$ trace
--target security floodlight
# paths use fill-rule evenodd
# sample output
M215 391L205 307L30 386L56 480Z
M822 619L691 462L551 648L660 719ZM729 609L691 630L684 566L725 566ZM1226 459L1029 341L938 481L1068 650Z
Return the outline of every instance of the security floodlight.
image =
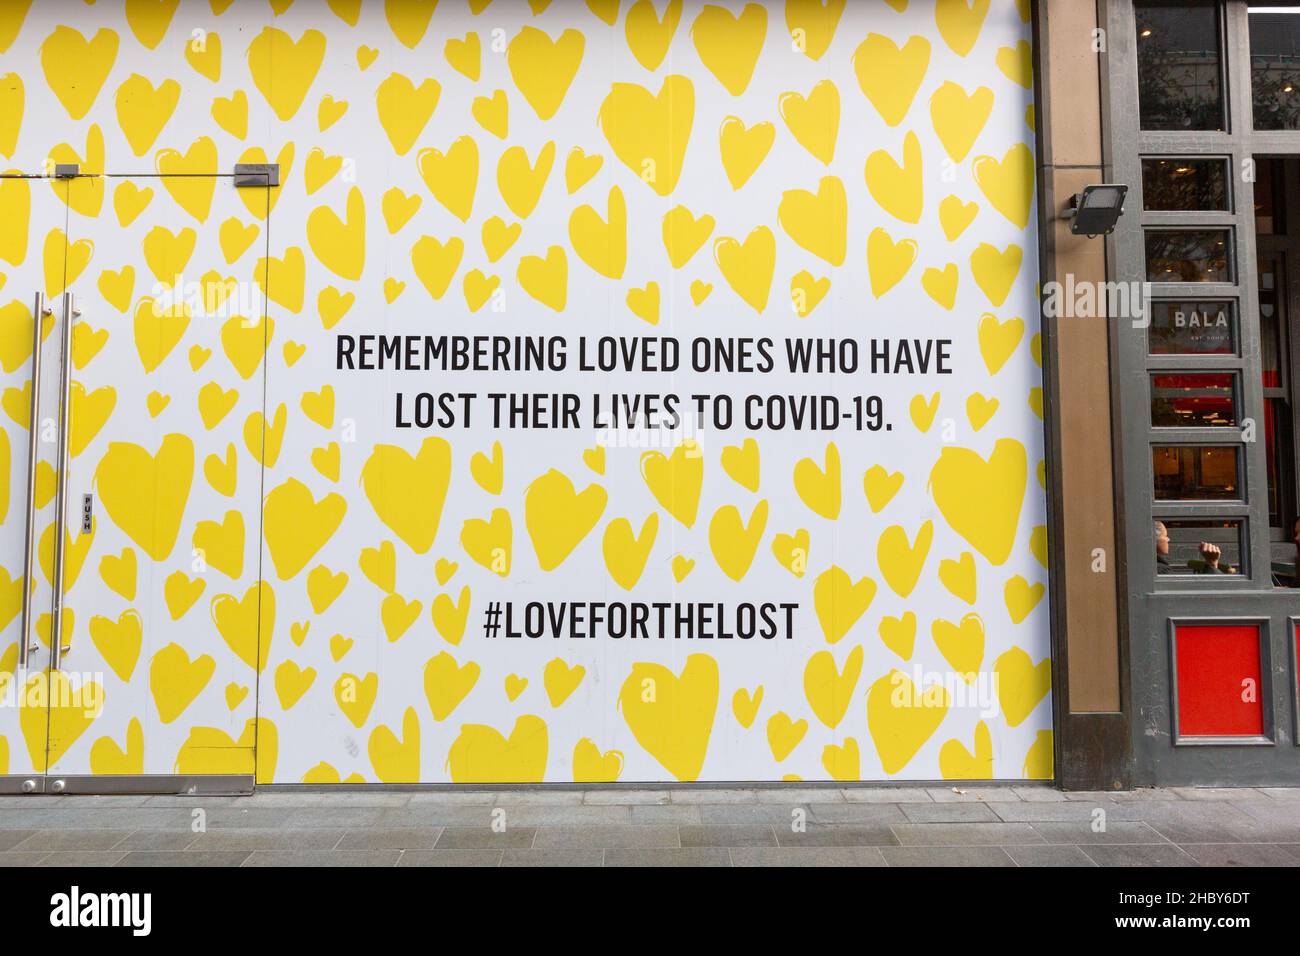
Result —
M1070 202L1071 234L1093 236L1111 234L1122 214L1128 187L1122 184L1087 185L1082 192L1073 196Z

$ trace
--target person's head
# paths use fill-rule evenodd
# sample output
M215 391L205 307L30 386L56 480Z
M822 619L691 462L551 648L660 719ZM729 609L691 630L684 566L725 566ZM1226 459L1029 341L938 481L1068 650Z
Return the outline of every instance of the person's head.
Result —
M1154 525L1155 543L1157 555L1167 556L1169 552L1169 537L1167 529L1164 523L1160 521L1155 521Z

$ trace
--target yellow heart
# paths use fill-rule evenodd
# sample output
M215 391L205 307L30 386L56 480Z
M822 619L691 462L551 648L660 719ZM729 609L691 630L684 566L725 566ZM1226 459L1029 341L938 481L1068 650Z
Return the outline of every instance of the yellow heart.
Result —
M569 219L569 237L575 251L585 264L600 274L613 279L621 278L626 264L627 236L627 216L625 200L620 189L616 186L611 188L607 200L606 218L602 218L591 205L583 205L574 210Z
M867 187L875 201L887 212L904 222L919 223L923 206L923 183L922 154L919 140L915 133L908 131L903 141L903 161L901 166L886 149L876 150L868 156L864 172Z
M841 723L851 702L861 671L864 655L862 646L858 645L851 650L842 672L838 667L833 654L827 650L816 653L809 659L804 672L804 691L809 704L817 718L829 728L834 729Z
M344 572L333 573L329 568L323 565L318 565L309 572L307 580L307 591L314 613L321 614L341 595L349 580L348 575Z
M439 526L451 474L451 446L445 439L438 437L425 438L415 457L398 446L377 444L362 470L362 483L367 498L382 522L419 555L426 553L432 545Z
M260 673L264 668L268 657L275 624L275 595L270 585L262 581L249 587L241 600L229 594L220 594L213 598L210 607L211 617L222 638L239 659Z
M136 156L143 156L150 150L162 129L170 119L178 103L181 91L180 84L173 80L165 80L155 88L149 79L139 74L132 74L118 89L115 100L117 118L121 129Z
M525 492L525 521L540 567L547 572L559 566L594 527L606 508L607 496L605 488L590 484L580 493L576 492L572 481L560 471L552 469L529 484Z
M368 755L379 781L386 783L414 783L420 781L420 724L414 708L408 706L404 711L402 725L402 738L398 738L387 725L381 725L371 732L368 743Z
M603 755L592 739L583 737L575 746L572 759L574 781L580 783L606 783L616 781L621 774L624 762L624 755L619 751L611 749Z
M359 67L363 72L371 65L379 55L379 51L373 47L361 46L356 50L356 59Z
M468 222L474 202L479 170L479 153L475 141L468 136L460 136L446 152L430 148L423 149L417 156L417 164L421 177L433 196L450 212L463 222Z
M454 38L449 39L444 46L444 57L452 67L473 82L477 82L480 76L481 46L478 33L469 33L463 40Z
M947 661L966 683L972 684L983 660L985 644L985 629L981 618L975 612L963 616L958 626L942 619L935 620L931 626L932 637L936 646Z
M921 395L914 396L909 403L909 415L916 428L923 433L928 431L932 424L939 407L940 393L936 392L927 399Z
M151 691L160 720L163 724L171 723L189 707L210 681L216 667L215 660L207 655L198 656L192 660L183 647L175 643L170 643L151 658L149 682Z
M730 237L723 237L716 240L714 246L715 261L727 282L736 293L760 315L767 305L775 263L776 247L774 236L768 227L760 226L753 229L743 244Z
M581 665L570 666L560 658L554 658L545 665L543 673L544 684L548 698L552 707L559 707L568 699L581 683L586 673L585 667Z
M425 78L418 87L405 75L394 73L377 86L376 103L379 120L395 153L400 156L404 155L414 146L437 107L441 92L441 86L434 78Z
M207 584L202 578L191 579L179 570L165 578L164 593L169 612L173 620L178 620L185 615L202 594Z
M753 175L772 147L775 137L775 126L769 122L761 122L747 128L737 116L727 116L720 127L720 151L725 172L734 190L739 190Z
M249 688L232 682L225 687L225 697L227 706L229 710L234 711L247 696L249 692Z
M31 192L27 179L16 177L0 179L0 215L6 223L6 228L0 235L0 257L15 265L21 265L28 253L28 236L30 225ZM16 74L9 74L0 85L0 124L5 122L5 84ZM3 134L3 125L0 125L0 138Z
M933 540L933 523L927 519L918 531L914 540L910 541L904 527L897 525L887 527L878 540L876 550L878 566L887 584L901 597L906 598L912 593L921 574Z
M785 760L802 740L808 729L807 721L803 719L795 721L783 712L777 712L767 721L767 735L769 746L774 758L778 762Z
M248 99L244 91L238 90L229 97L215 97L210 108L211 117L220 127L236 139L243 139L247 135L248 121Z
M806 571L810 545L810 535L806 529L800 529L793 535L779 533L775 536L772 545L773 553L779 563L797 577L802 578Z
M237 219L233 217L224 221L219 230L219 239L222 251L227 264L231 264L242 256L257 238L261 229L255 224L244 225Z
M875 581L868 577L864 577L855 582L838 565L833 565L817 577L814 587L814 609L828 643L833 644L842 639L867 610L874 599L877 589Z
M509 512L503 508L496 508L488 521L475 518L467 519L463 525L460 537L461 544L467 554L476 562L501 577L506 577L510 570L512 554L512 523Z
M459 567L457 563L441 558L436 562L435 569L435 575L440 585L445 585L450 578L455 574Z
M885 229L877 227L869 234L867 249L868 270L873 296L878 299L895 286L905 275L915 261L917 254L917 243L911 239L903 239L895 242Z
M58 761L103 711L105 693L100 683L86 680L74 687L68 675L61 671L39 671L27 677L19 701L19 723L33 766L53 770Z
M930 43L922 37L912 35L900 49L891 38L872 32L855 51L852 62L859 86L888 126L898 126L907 114L928 68L931 50Z
M391 541L385 541L377 548L363 548L360 554L358 564L366 578L386 593L393 593L396 585L396 551Z
M322 99L318 107L317 115L318 119L318 128L322 133L344 116L349 108L349 103L345 101L336 101L332 95L326 94Z
M352 639L343 637L342 635L336 634L331 637L329 644L331 656L336 663L342 659L355 643Z
M1015 83L1027 89L1032 88L1032 53L1029 44L1023 40L1017 42L1015 48L1003 47L998 50L995 59L996 64L1001 72Z
M524 715L517 718L508 740L494 728L484 725L464 724L448 755L447 764L453 783L538 783L544 779L548 749L548 734L545 722L534 715Z
M741 446L725 446L721 454L721 464L724 472L739 484L752 492L757 492L760 479L760 451L757 441L752 438L746 438Z
M317 147L312 150L307 159L304 168L304 181L308 195L317 191L329 182L342 168L343 156L328 156L322 148Z
M325 55L326 39L324 34L316 30L306 30L296 42L286 32L267 26L249 44L247 55L249 69L255 85L282 122L288 122L298 111L319 71Z
M165 560L173 549L190 491L194 467L194 448L189 436L168 433L163 439L155 456L134 443L112 442L96 468L94 479L103 505L111 520L156 561ZM139 494L141 488L155 489L150 495Z
M239 393L235 388L225 392L216 382L209 382L199 389L197 400L201 418L206 430L211 430L221 422L238 401Z
M402 637L419 616L423 606L419 600L407 601L402 595L394 593L387 596L381 603L381 619L388 642L393 643Z
M874 465L864 473L864 491L871 509L873 513L879 513L894 497L902 487L905 477L902 472L891 473L881 465Z
M1000 370L1015 351L1023 337L1024 323L1022 319L1016 318L1001 322L992 314L986 313L981 316L978 331L980 353L991 376Z
M278 576L282 581L296 576L333 535L341 523L347 509L347 501L336 493L330 493L317 500L307 486L295 479L290 478L266 494L263 511L263 534Z
M272 422L267 422L261 411L250 414L245 421L243 431L246 447L254 460L268 468L275 466L283 440L287 418L287 409L283 403L277 407Z
M73 120L80 120L88 113L113 67L119 47L119 37L113 30L100 28L90 40L69 26L59 26L39 45L41 64L48 85Z
M553 40L544 32L533 27L524 27L510 42L507 49L507 64L516 86L541 120L548 120L555 115L577 73L584 53L585 39L582 33L573 29L566 29L557 40Z
M534 256L521 256L515 275L524 291L540 303L557 312L563 311L567 297L567 281L568 271L567 256L563 247L556 245L549 247L545 258Z
M493 442L491 459L479 451L472 456L470 465L472 476L479 487L488 493L495 495L500 494L503 483L503 469L504 465L503 454L500 442Z
M295 646L301 646L308 636L310 625L310 621L290 623L290 637Z
M431 236L422 236L411 248L411 262L417 276L433 299L440 299L450 285L463 255L464 245L461 239L453 237L444 244ZM390 278L386 283L392 282L396 288L404 285ZM389 302L396 298L396 294L390 294Z
M817 194L802 190L790 190L783 193L778 210L778 219L782 227L797 245L833 265L838 266L843 264L845 256L847 224L847 199L842 180L829 176L821 178ZM869 159L868 170L872 167Z
M458 645L463 637L471 604L471 593L469 587L462 587L457 600L454 604L447 594L438 594L431 605L431 615L433 624L441 637L454 646Z
M1023 577L1017 575L1008 580L1004 588L1004 598L1012 623L1019 624L1028 616L1039 603L1046 589L1042 583L1029 584Z
M740 96L748 86L764 44L767 22L767 10L763 5L750 3L737 16L722 6L706 5L691 27L691 36L701 60L732 96Z
M170 397L154 391L147 396L146 402L147 408L151 417L156 418L168 405L170 401Z
M914 612L908 611L899 618L888 616L882 617L878 630L882 643L905 661L911 659L914 647L917 628L917 619Z
M480 674L480 666L472 661L460 666L452 655L444 651L434 656L426 663L423 676L425 693L434 719L440 722L450 716L478 682Z
M663 241L673 268L680 268L686 264L701 247L711 234L715 225L714 216L704 215L696 219L685 206L679 205L668 212L663 218Z
M940 771L944 780L980 780L993 778L993 751L991 734L986 723L982 720L977 723L974 740L975 744L974 753L970 752L960 740L947 740L940 749L939 758Z
M141 650L143 626L140 616L135 610L129 609L121 614L116 622L105 616L95 616L90 619L89 629L92 642L113 671L123 682L129 683ZM131 567L131 590L134 591L134 563ZM133 557L135 552L128 551Z
M335 399L335 393L332 385L326 384L317 392L304 392L300 400L300 405L304 414L310 420L324 429L332 428L334 419Z
M555 151L554 142L548 141L539 151L536 163L530 163L525 149L521 146L510 147L502 154L497 167L497 184L502 197L509 209L520 219L526 219L536 206L554 163Z
M1000 162L992 156L977 156L972 163L972 169L975 180L991 205L1013 223L1023 229L1027 227L1034 190L1034 160L1032 151L1025 143L1018 143L1008 149Z
M603 157L597 154L587 155L581 147L574 147L567 156L565 169L566 187L570 195L575 192L598 172L603 163Z
M657 325L660 317L660 296L658 283L651 281L643 288L634 288L629 290L626 297L626 302L630 310L639 318L651 325Z
M118 556L107 554L100 559L98 569L101 578L110 589L128 601L133 601L136 593L137 561L135 551L130 548L124 548ZM0 621L4 614L0 611Z
M935 18L940 34L951 49L959 56L964 57L970 52L978 38L984 20L989 10L990 0L935 0Z
M791 133L801 145L824 164L828 165L833 161L840 119L840 98L835 84L829 80L822 80L816 84L806 98L795 92L782 93L778 102L781 115Z
M958 83L946 80L930 98L930 114L935 131L946 152L954 163L962 162L985 126L993 106L994 96L989 88L981 86L969 95Z
M483 246L490 262L496 262L505 254L518 238L522 231L522 225L518 223L506 224L500 217L494 216L484 222L481 233Z
M861 779L861 756L859 747L855 738L847 737L842 746L829 744L823 748L822 765L832 779L839 781L855 781Z
M126 747L121 749L111 737L100 737L92 746L90 754L91 773L96 774L127 776L138 776L144 774L144 742L142 725L138 719L132 718L128 724L126 736Z
M639 462L643 479L658 503L687 528L693 527L698 514L699 499L703 481L703 455L698 443L693 439L686 439L677 446L669 458L657 450L643 453Z
M71 244L62 229L54 228L47 234L44 245L43 254L47 299L53 299L62 293L65 288L71 288L92 259L95 245L88 239L81 239Z
M831 282L829 276L817 280L808 270L803 270L791 278L791 300L795 313L805 318L820 302L830 290Z
M896 669L878 679L869 689L867 701L868 728L885 773L892 775L903 769L936 731L951 705L950 697L942 684L934 684L924 689L918 687L904 674Z
M703 768L717 708L719 688L718 664L711 656L696 653L689 655L679 676L659 663L635 663L621 688L618 702L624 718L639 744L679 781L695 781Z
M326 206L315 207L309 215L307 221L307 234L310 246L317 259L329 270L342 278L355 280L361 277L365 259L365 205L360 189L354 186L349 190L346 202L346 219L342 221L333 210Z
M712 284L705 283L698 279L691 282L690 289L690 294L693 302L698 306L703 303L711 292L713 287Z
M657 96L637 84L615 82L600 108L598 119L601 129L617 157L637 176L660 196L668 196L674 191L680 174L693 123L695 102L693 85L686 76L667 75Z
M512 702L518 698L526 688L528 683L528 679L512 674L506 677L505 682L505 691L508 698Z
M627 518L617 518L608 525L605 531L602 544L602 551L606 567L611 577L623 590L632 591L642 575L658 531L658 514L652 511L644 521L638 535Z
M989 399L977 392L968 397L966 405L967 416L973 430L977 432L983 428L996 412L1000 404L998 399L994 398Z
M672 566L672 570L675 580L679 583L685 579L693 569L695 565L694 560L688 559L681 555L677 555L673 557Z
M950 195L941 201L939 205L939 217L946 239L950 242L955 241L965 230L977 215L979 208L978 204L973 202L963 203L961 199L954 195Z
M73 382L70 389L72 426L69 441L69 450L73 457L79 456L95 437L111 415L116 405L116 394L113 388L107 386L88 393L84 389L80 382Z
M951 310L955 304L959 277L958 269L955 264L949 263L943 269L931 268L925 268L922 277L922 286L925 292L938 304L946 310Z
M350 292L342 295L336 288L330 286L322 290L318 297L317 305L322 324L326 330L333 328L345 315L355 302L355 294Z
M334 685L335 699L343 713L355 727L361 728L367 720L377 696L378 684L378 674L371 672L362 677L349 673L343 673ZM296 666L287 661L280 667L292 666L296 672ZM277 690L279 689L280 669L277 669ZM291 671L285 678L291 681L294 675ZM308 670L314 679L314 671ZM299 692L294 699L301 696Z
M306 271L306 260L300 247L288 247L282 258L270 257L259 257L255 271L255 278L263 293L273 302L294 313L300 312L303 306Z
M762 701L765 688L760 684L752 694L745 688L738 689L733 696L732 703L733 712L737 720L745 729L752 725Z
M243 574L245 529L241 511L228 511L220 524L214 521L201 521L196 524L192 540L194 548L201 553L207 564L233 579L237 579Z
M466 273L463 282L463 289L467 305L471 312L477 312L496 292L500 286L500 276L487 276L481 270L475 269Z
M200 222L205 222L209 214L217 180L215 173L219 171L217 147L210 137L198 137L184 154L172 149L159 150L155 157L155 165L163 186L180 207Z
M795 489L803 503L815 513L829 520L835 520L840 513L842 480L839 452L834 442L827 444L824 454L824 468L810 458L800 459L795 466L793 476Z
M1048 539L1046 526L1040 525L1033 528L1030 539L1030 551L1044 568L1048 568Z
M752 564L756 551L765 531L768 514L768 502L764 499L758 502L751 512L748 523L743 522L739 510L733 505L723 506L715 512L709 526L709 538L710 548L719 567L726 575L736 581L742 580Z
M1027 458L1024 447L1013 439L998 439L988 460L967 448L945 447L930 474L930 489L936 503L948 524L992 564L999 565L1005 563L1013 547L1026 488Z
M1009 726L1017 726L1025 720L1045 697L1051 686L1051 659L1046 657L1035 666L1028 653L1019 647L1013 647L997 658L994 665L1000 706Z
M846 0L786 0L785 15L787 29L791 37L796 39L796 48L813 60L819 60L829 47L846 5Z
M973 555L969 552L963 552L957 561L942 559L939 566L939 578L944 587L955 596L971 605L975 603L977 595L977 571Z

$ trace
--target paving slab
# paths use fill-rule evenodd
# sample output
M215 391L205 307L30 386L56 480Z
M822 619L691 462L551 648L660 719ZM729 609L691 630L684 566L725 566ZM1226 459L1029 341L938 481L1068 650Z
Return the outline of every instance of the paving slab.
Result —
M1019 867L1096 867L1097 863L1077 846L1059 845L1024 845L1004 847L1005 851Z
M1177 846L1166 844L1151 844L1147 845L1097 845L1081 847L1082 851L1102 867L1181 867L1198 866L1197 861Z
M892 825L892 829L900 845L923 846L954 846L1036 844L1047 842L1030 825L1015 823L935 823Z
M885 846L880 851L890 867L1015 867L1015 862L1001 846Z
M248 867L395 867L402 851L394 849L373 849L369 850L263 850L253 851L241 865Z
M733 847L730 851L732 866L739 867L882 867L887 865L879 847L801 847L779 846L775 847Z
M772 827L754 824L727 825L714 824L698 826L684 826L678 828L681 847L732 847L777 846L777 840Z
M727 848L652 848L648 849L608 849L604 851L604 865L614 867L730 867L732 862Z
M566 849L556 848L527 850L511 849L504 851L500 864L504 867L599 867L604 865L604 849Z
M538 849L566 849L587 848L610 849L673 848L682 846L677 826L633 825L618 826L598 825L594 826L562 826L538 827L532 847Z
M1283 846L1264 844L1184 844L1181 849L1203 866L1228 867L1300 867L1300 859Z
M499 867L503 854L503 850L483 849L435 849L433 850L406 850L402 852L397 865L401 867Z

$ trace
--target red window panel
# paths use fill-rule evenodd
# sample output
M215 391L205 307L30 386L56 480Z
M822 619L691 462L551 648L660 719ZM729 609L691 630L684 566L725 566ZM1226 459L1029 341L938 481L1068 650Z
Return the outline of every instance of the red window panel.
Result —
M1179 736L1262 736L1264 732L1260 656L1260 628L1256 625L1197 625L1176 627L1176 668Z

